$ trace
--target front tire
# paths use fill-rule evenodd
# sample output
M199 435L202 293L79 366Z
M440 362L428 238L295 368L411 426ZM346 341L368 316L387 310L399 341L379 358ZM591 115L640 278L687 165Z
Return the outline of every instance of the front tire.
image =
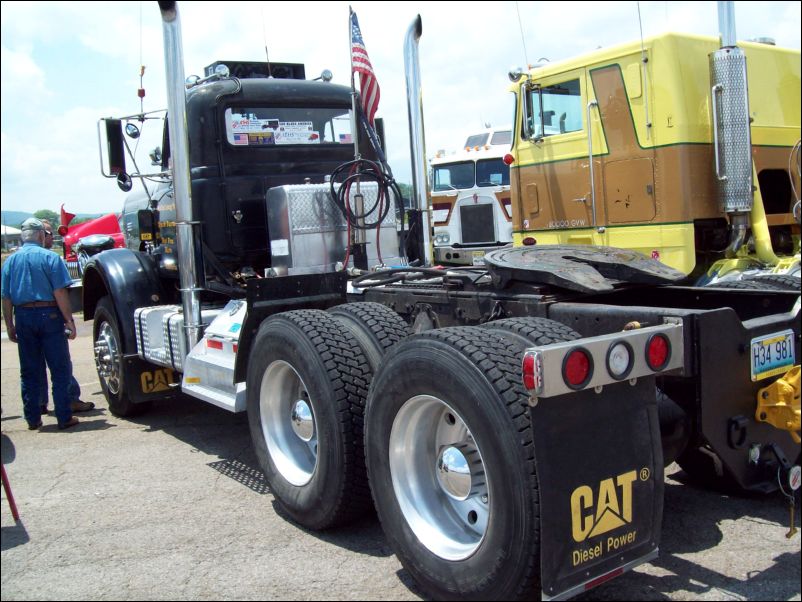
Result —
M398 343L387 355L371 386L366 417L366 444L368 472L375 506L388 540L402 564L430 596L440 599L531 599L539 593L539 500L532 433L525 393L521 384L519 359L502 338L487 330L473 327L456 327L429 331Z
M151 406L150 402L134 403L127 392L123 366L122 345L118 320L110 296L105 296L99 300L95 311L93 331L93 337L95 352L95 360L102 391L112 414L119 417L132 417L146 412Z
M366 396L372 373L365 357L353 336L334 318L325 312L316 310L300 310L270 316L259 328L248 363L247 398L249 425L256 454L271 490L282 509L298 523L310 529L319 530L345 524L369 511L370 497L364 463L363 432L363 415Z

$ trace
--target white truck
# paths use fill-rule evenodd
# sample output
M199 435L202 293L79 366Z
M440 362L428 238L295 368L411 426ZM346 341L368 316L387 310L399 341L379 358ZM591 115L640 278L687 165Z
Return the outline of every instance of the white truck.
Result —
M435 263L455 265L483 265L485 252L512 244L512 210L509 167L504 158L510 151L511 127L501 128L491 128L469 135L461 149L451 154L439 151L431 161L431 198L434 230L433 235Z

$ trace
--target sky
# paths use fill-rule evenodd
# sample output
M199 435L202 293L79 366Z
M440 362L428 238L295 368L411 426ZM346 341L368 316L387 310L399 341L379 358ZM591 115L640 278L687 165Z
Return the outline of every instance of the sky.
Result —
M139 112L140 65L144 65L145 111L166 107L162 27L157 2L3 2L1 8L2 83L1 209L33 212L43 208L58 211L62 204L71 213L120 212L125 194L100 174L97 122L100 117L132 115ZM404 35L417 14L422 16L423 34L419 43L427 154L459 148L466 135L488 123L496 127L510 123L512 103L507 74L510 68L536 62L542 57L554 61L640 38L638 10L639 6L644 37L670 31L718 36L717 2L371 2L351 0L382 92L377 117L384 117L389 161L398 181L411 182L403 52ZM264 61L266 44L273 62L304 62L309 79L330 68L336 84L350 84L348 6L347 2L178 2L182 23L186 75L203 74L203 67L217 60ZM735 2L737 39L771 36L779 46L800 49L800 2Z

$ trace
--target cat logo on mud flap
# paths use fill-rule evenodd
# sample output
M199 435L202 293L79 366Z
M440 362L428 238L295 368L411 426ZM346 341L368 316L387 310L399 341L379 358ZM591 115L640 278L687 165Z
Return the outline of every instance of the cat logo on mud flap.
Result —
M174 381L174 375L173 370L166 368L155 370L152 372L146 371L142 372L140 378L142 391L147 394L160 392L170 390L170 386Z
M638 477L637 471L633 470L611 478L602 480L599 484L597 497L594 497L594 491L590 486L584 485L576 488L571 496L572 530L573 539L577 542L581 542L589 538L603 534L631 523L632 519L632 485ZM641 472L641 480L648 478L648 470L644 468ZM644 470L646 475L644 479Z

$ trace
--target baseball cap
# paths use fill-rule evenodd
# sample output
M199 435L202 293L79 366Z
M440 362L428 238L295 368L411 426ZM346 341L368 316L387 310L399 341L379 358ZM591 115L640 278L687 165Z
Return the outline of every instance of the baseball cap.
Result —
M30 230L33 231L39 231L44 229L43 223L37 218L32 217L27 219L22 223L21 228L22 231Z

